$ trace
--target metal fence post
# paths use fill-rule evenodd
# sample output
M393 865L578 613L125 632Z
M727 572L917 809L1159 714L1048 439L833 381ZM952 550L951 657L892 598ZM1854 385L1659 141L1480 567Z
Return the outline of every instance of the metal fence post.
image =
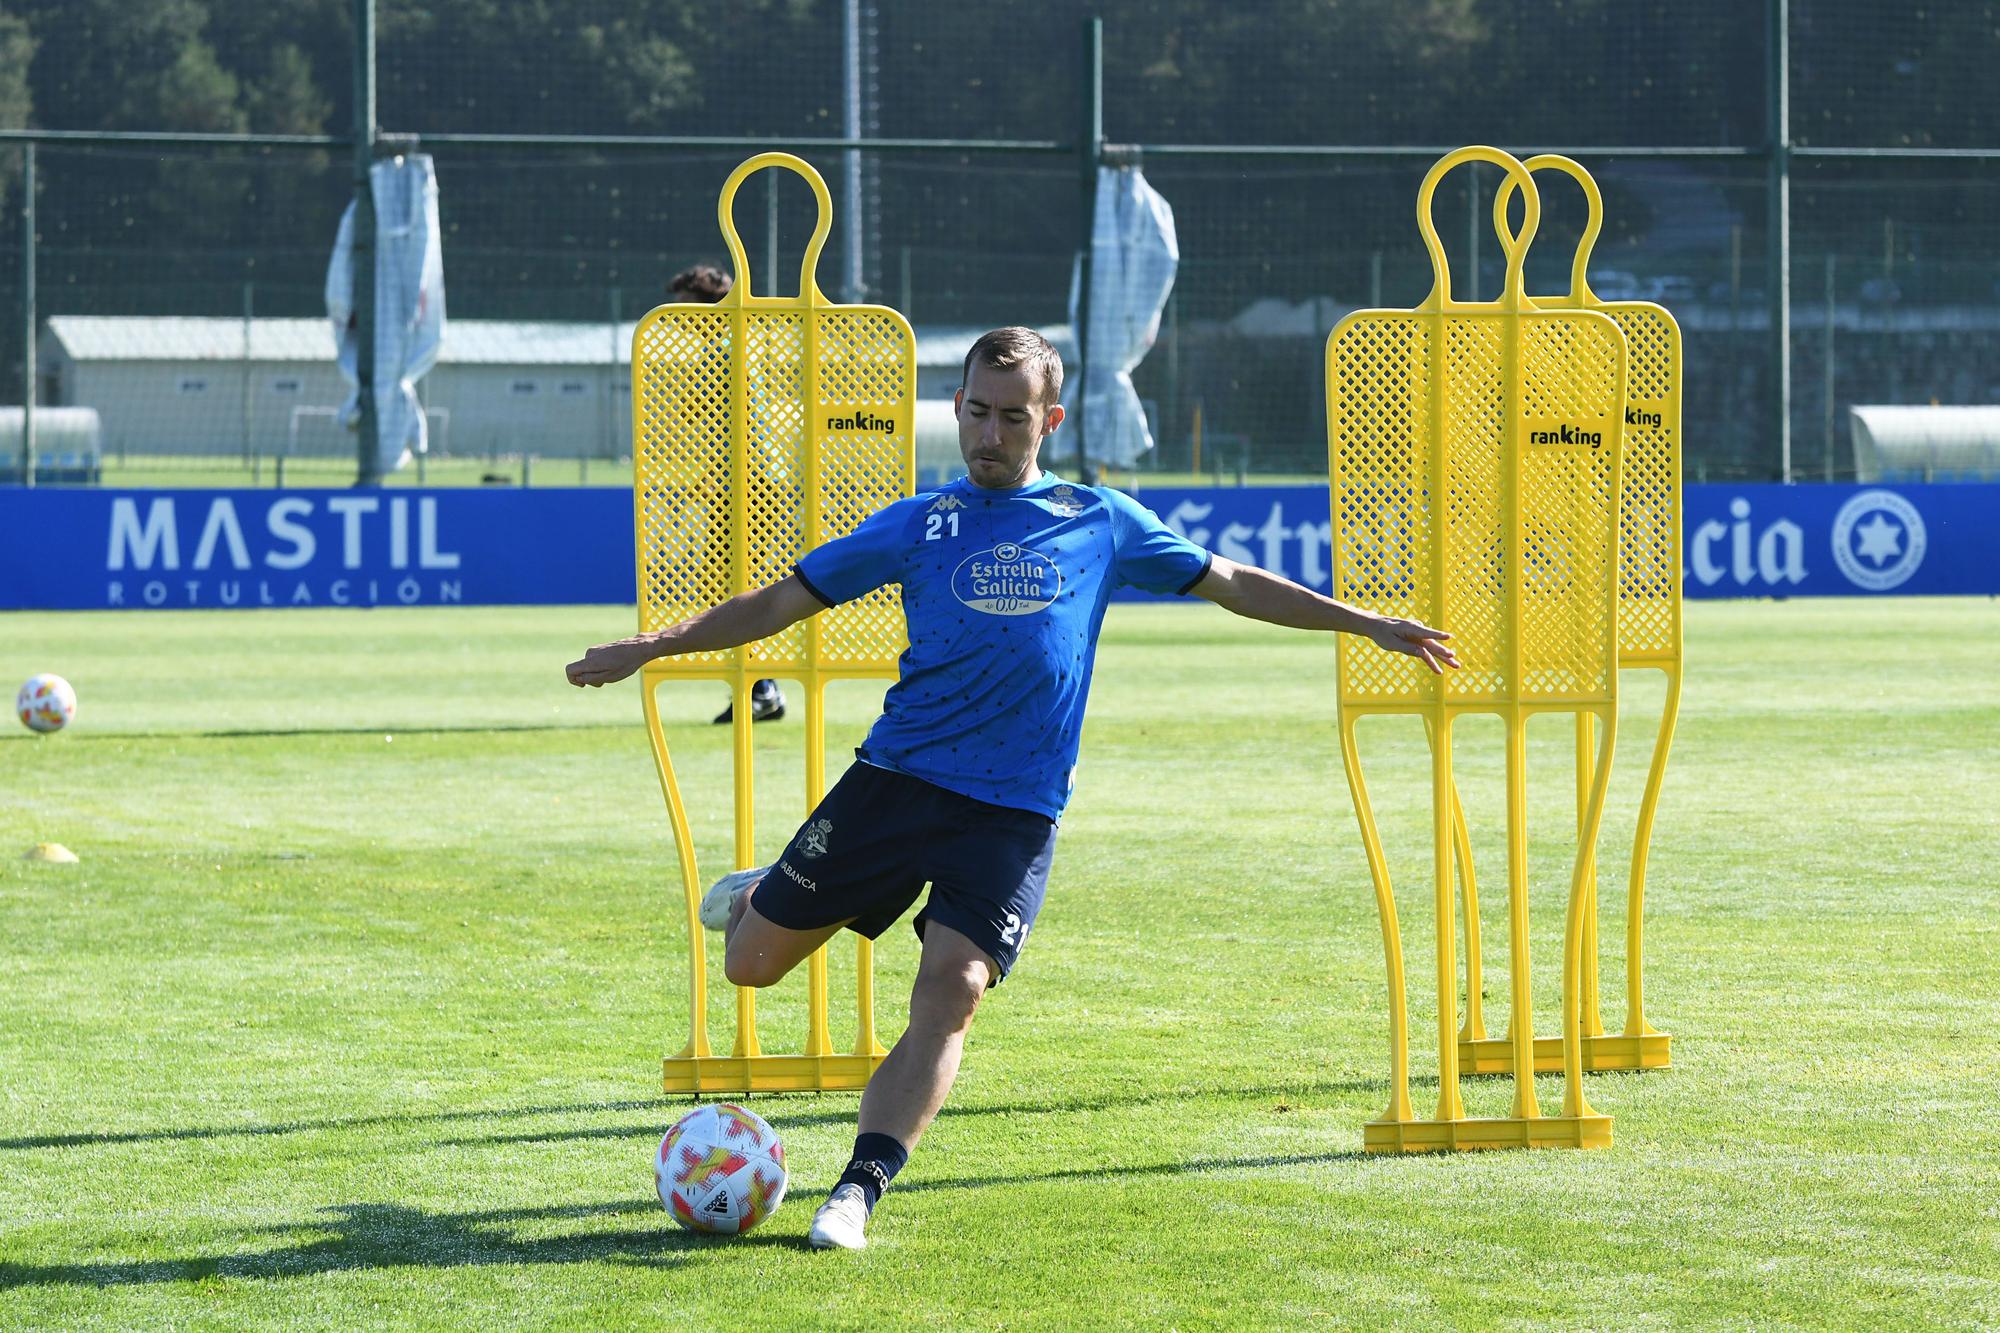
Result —
M1468 265L1464 300L1478 300L1482 223L1479 192L1480 178L1479 162L1470 162L1465 165L1468 203L1467 227Z
M766 203L766 249L765 253L766 295L777 295L779 290L776 277L779 263L779 228L778 171L765 171L764 176ZM754 287L746 287L745 295L754 295ZM742 280L744 275L732 276L732 281Z
M609 289L610 353L605 381L604 408L604 445L607 458L616 459L619 454L620 403L617 383L620 370L629 371L625 346L620 337L622 321L622 287L615 285ZM580 477L587 476L587 462L580 470Z
M1788 0L1770 0L1767 14L1769 178L1767 237L1768 303L1770 314L1774 385L1773 406L1780 481L1792 482L1791 375L1792 366L1790 273L1791 247L1789 199L1790 179Z
M1830 482L1834 479L1836 412L1835 403L1836 381L1835 349L1836 345L1836 255L1830 249L1825 256L1824 289L1825 306L1824 315L1825 322L1823 352L1824 368L1824 461L1823 480Z
M36 145L31 141L24 146L23 169L23 385L23 434L21 456L21 478L23 486L34 487L36 468L36 434L35 415L37 366L36 361L36 202Z
M862 154L852 148L844 154L843 301L852 304L864 301L861 249L862 237ZM845 0L843 20L843 126L845 135L851 142L862 137L862 95L860 13L859 0ZM774 181L776 173L771 171L766 177Z
M254 282L247 280L242 284L243 309L242 324L242 351L240 412L241 418L241 442L244 459L247 463L253 451L253 391L252 384L253 366Z
M353 309L359 415L357 438L357 486L375 486L381 483L379 464L379 423L374 392L375 270L375 220L371 176L377 137L374 0L354 0L355 45L354 54L354 130L353 157L355 210L352 237Z
M1094 210L1097 170L1101 157L1103 138L1102 19L1092 16L1083 23L1083 72L1078 154L1082 190L1081 207L1081 250L1075 340L1078 363L1074 389L1077 479L1087 486L1094 480L1087 454L1086 401L1094 239Z

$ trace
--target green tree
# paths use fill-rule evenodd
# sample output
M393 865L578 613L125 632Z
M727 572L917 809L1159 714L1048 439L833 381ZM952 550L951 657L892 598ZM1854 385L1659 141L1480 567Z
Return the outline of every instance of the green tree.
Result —
M244 127L237 79L221 66L205 33L210 14L203 0L151 0L141 5L119 0L23 0L23 8L40 42L31 77L38 114L49 128L236 132Z
M25 128L30 124L33 102L28 76L36 44L28 25L23 19L0 8L0 128ZM8 208L21 170L22 158L19 149L0 150L0 209Z
M243 79L243 110L251 130L257 133L311 135L328 133L332 115L332 99L318 84L312 59L298 46L287 41L273 45L254 71L239 71Z

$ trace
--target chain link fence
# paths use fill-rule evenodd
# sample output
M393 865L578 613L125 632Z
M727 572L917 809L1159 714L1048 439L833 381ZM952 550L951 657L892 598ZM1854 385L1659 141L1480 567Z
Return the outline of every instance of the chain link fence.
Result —
M443 359L421 386L434 429L427 484L629 482L627 334L682 266L726 258L713 214L721 181L751 146L469 139L473 136L772 136L815 161L833 186L837 219L817 276L828 294L903 308L928 349L919 391L947 393L972 333L1000 323L1064 326L1083 215L1077 145L1089 81L1078 29L1086 11L1103 15L1102 132L1111 143L1151 145L1141 165L1175 210L1183 262L1157 345L1135 375L1159 443L1142 470L1223 481L1324 476L1323 340L1350 308L1416 304L1432 285L1412 206L1431 152L1474 141L1577 155L1604 187L1607 221L1589 271L1601 296L1658 299L1684 327L1689 479L1769 479L1781 474L1771 322L1768 11L1722 3L1287 3L1229 12L1169 0L990 7L749 3L726 7L589 3L501 22L471 0L382 1L377 22L380 124L416 136L438 165L450 327ZM24 263L34 254L39 404L97 410L99 481L130 484L337 484L353 477L354 440L331 419L340 397L321 294L335 227L351 191L351 151L335 145L241 147L65 142L36 145L36 235L23 235L20 143L0 144L0 402L22 402ZM1991 157L1937 155L1997 146L2000 4L1972 3L1925 12L1798 0L1790 6L1791 470L1800 479L1852 477L1845 409L1853 403L2000 403L2000 176ZM212 58L236 77L236 120L112 104L125 20L107 4L30 4L32 123L41 129L237 130L333 135L350 119L349 31L326 5L240 18L257 31L219 33L236 0L209 0ZM756 291L792 290L813 207L803 185L770 172L736 207ZM1436 222L1461 293L1496 294L1502 259L1488 219L1497 171L1463 170L1439 192ZM1550 180L1529 290L1562 290L1583 217L1580 192ZM815 147L854 129L863 138L1014 140L1013 150ZM286 100L261 88L252 38L296 52ZM1829 148L1883 149L1883 156L1813 156Z

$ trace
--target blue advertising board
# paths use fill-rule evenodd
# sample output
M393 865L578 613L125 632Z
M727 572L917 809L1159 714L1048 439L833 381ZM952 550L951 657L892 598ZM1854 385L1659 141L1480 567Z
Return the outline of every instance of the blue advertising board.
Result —
M2000 595L2000 484L1880 485L1687 484L1683 493L1683 591L1690 598L1959 594ZM1178 531L1228 558L1272 569L1321 592L1331 591L1329 497L1325 486L1283 488L1145 489L1137 497Z
M631 493L611 488L472 490L120 490L0 487L0 609L170 609L247 607L630 603L636 598ZM1689 597L1953 594L2000 595L2000 485L1705 485L1684 488L1684 590ZM1323 592L1332 588L1331 531L1325 486L1143 489L1137 497L1172 527L1228 558L1269 568Z
M631 492L612 488L472 490L173 490L141 491L0 487L0 609L156 609L485 604L631 603L636 595Z

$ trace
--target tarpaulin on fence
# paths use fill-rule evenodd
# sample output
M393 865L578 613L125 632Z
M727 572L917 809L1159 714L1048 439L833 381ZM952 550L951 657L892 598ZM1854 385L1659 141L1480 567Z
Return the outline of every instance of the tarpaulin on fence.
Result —
M375 215L373 378L378 427L378 472L395 472L414 454L428 450L428 422L414 385L437 362L445 333L445 309L437 180L430 155L414 154L376 162L369 171ZM354 322L353 237L356 209L351 202L342 216L328 273L324 298L338 347L337 364L351 391L339 414L351 426L359 417L358 332Z
M1154 447L1152 432L1130 374L1154 345L1179 265L1179 246L1172 208L1135 166L1099 167L1093 216L1087 365L1073 370L1071 408L1080 412L1087 454L1094 461L1127 468ZM1077 326L1081 265L1069 300L1072 329ZM1080 403L1073 391L1081 383Z

